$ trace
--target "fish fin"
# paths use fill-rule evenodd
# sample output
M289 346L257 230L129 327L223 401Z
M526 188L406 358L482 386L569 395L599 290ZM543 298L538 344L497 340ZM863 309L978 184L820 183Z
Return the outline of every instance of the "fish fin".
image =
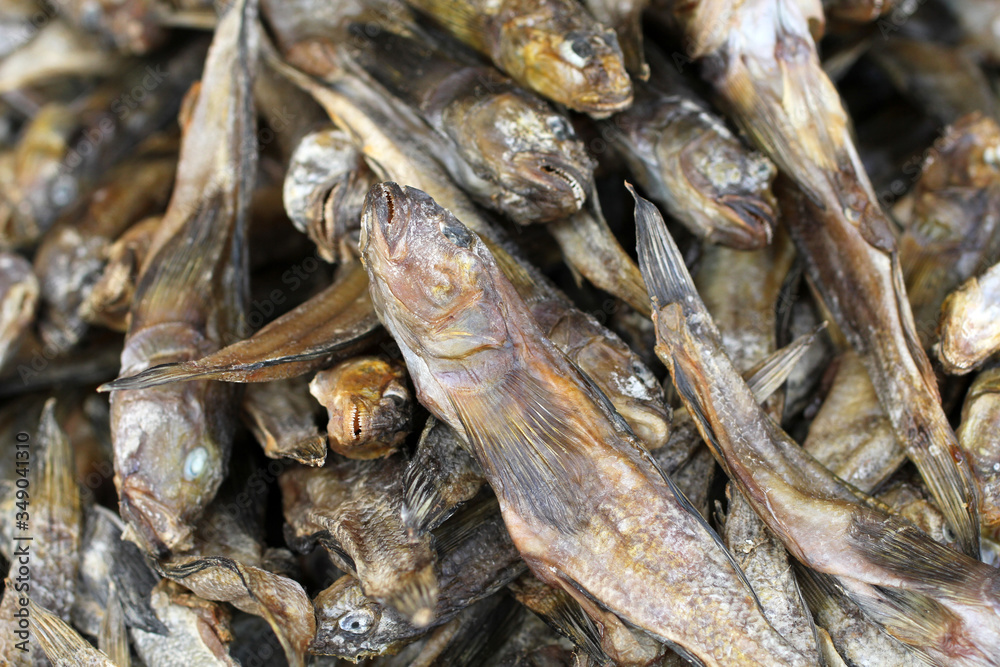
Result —
M499 516L500 510L499 504L495 496L485 488L476 497L465 504L450 518L434 530L435 546L440 558L452 551L465 542L480 526L483 522L492 516Z
M889 570L907 582L911 589L948 597L966 604L981 604L984 587L995 596L1000 596L1000 571L971 558L962 556L930 538L913 526L899 522L894 526L888 526L877 518L865 516L852 520L849 541L864 557L877 566Z
M48 659L55 665L72 664L85 664L97 667L115 667L107 655L92 646L68 624L50 611L38 605L29 598L28 605L32 635L37 640L40 647Z
M32 483L37 486L37 490L33 492L33 496L41 499L48 511L69 514L60 520L79 524L82 520L81 498L75 475L74 450L66 433L56 419L56 399L50 398L45 403L38 427L39 439L44 447L39 465L35 468L34 473L39 476Z
M941 401L936 376L916 332L916 327L911 308L906 293L905 283L898 252L894 250L890 256L892 281L897 307L906 345L928 389L938 402Z
M962 620L946 607L931 597L916 591L882 586L872 586L870 595L856 593L849 596L863 612L884 628L887 633L929 664L937 664L922 647L927 646L940 646L946 643L950 644L962 632L957 628L962 625Z
M495 656L515 631L525 612L523 607L515 602L511 597L502 594L488 597L471 606L458 618L459 628L448 644L435 660L433 665L446 665L450 667L477 667L488 663Z
M464 447L460 435L445 423L430 417L417 445L417 452L407 465L404 475L404 497L401 513L403 522L409 531L418 534L435 529L450 517L462 503L472 499L485 481L478 473L480 484L469 487L462 486L466 495L455 494L454 480L456 475L462 477L464 471L472 475L472 470L478 470L478 466ZM451 493L445 495L441 486L450 487ZM434 460L429 464L422 456L433 456Z
M756 400L761 403L768 399L787 379L796 365L808 350L818 335L825 327L827 323L823 323L812 332L800 336L786 346L767 356L745 374L747 384L753 393Z
M632 185L626 182L626 187L635 199L635 218L637 229L637 248L641 272L652 300L654 311L672 303L679 303L688 311L692 306L704 310L682 256L665 225L663 218L656 206L636 193Z
M603 650L601 634L594 622L577 600L564 590L542 582L529 573L508 586L517 600L541 618L545 623L559 634L567 638L584 651L598 664L604 666L610 665L612 661Z
M104 617L100 626L99 647L119 667L130 667L129 641L124 612L113 580L109 585L108 597L105 607Z

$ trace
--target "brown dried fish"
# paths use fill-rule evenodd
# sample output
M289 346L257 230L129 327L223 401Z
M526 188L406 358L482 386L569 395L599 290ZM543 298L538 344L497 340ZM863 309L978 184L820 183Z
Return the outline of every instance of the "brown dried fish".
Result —
M1000 366L994 365L979 373L969 390L963 406L961 424L958 430L959 442L969 455L979 483L981 519L985 536L996 542L1000 542L1000 440L996 436L1000 422Z
M981 275L970 279L944 300L939 326L940 340L935 349L946 371L952 374L964 374L978 367L1000 349L1000 264L996 264Z
M320 433L317 427L317 406L309 395L307 383L301 377L292 379L248 385L243 398L244 418L267 457L274 459L288 458L310 466L322 466L327 453L327 438Z
M388 456L399 447L411 430L413 403L407 383L405 366L400 362L380 357L363 356L347 360L329 369L318 372L309 384L309 391L327 410L329 417L327 432L330 449L351 459L370 459Z

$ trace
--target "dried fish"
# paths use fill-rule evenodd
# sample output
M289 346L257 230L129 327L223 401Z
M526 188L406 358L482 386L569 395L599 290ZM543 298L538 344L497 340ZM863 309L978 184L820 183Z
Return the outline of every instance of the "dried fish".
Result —
M30 336L30 328L34 321L40 290L37 278L32 270L31 263L15 252L0 251L0 368L4 367L19 351L26 337Z
M961 664L987 664L996 647L999 601L996 591L1000 577L995 569L934 542L908 522L890 513L888 508L838 479L803 451L759 406L722 351L720 337L694 288L681 257L654 206L637 197L640 261L655 304L659 354L667 365L678 391L710 448L759 515L799 562L836 578L868 616L901 641L934 660L946 660Z
M958 432L959 442L971 458L981 493L980 500L981 519L984 535L995 542L1000 542L1000 441L995 437L1000 416L1000 366L993 365L979 373L969 390L962 409L962 420Z
M267 456L274 459L291 459L308 466L322 466L327 453L327 438L319 433L316 422L317 405L309 395L307 384L302 377L265 383L249 385L244 393L243 406L245 420Z
M290 467L279 476L288 537L296 548L308 550L316 540L329 552L338 568L357 576L366 595L396 609L415 626L426 626L431 622L438 592L431 538L428 534L410 535L402 521L404 457L399 452L383 460L356 461L331 455L323 468Z
M569 0L544 0L537 2L518 0L445 2L440 0L408 0L411 5L429 14L456 37L492 60L495 65L519 83L554 101L600 119L625 108L631 103L632 91L617 38L613 31L596 22L580 5Z
M401 348L422 403L463 435L498 495L506 523L523 558L541 580L565 589L586 609L600 605L638 627L680 646L688 654L712 662L736 650L745 660L771 664L804 664L804 658L784 642L764 619L740 573L718 539L653 462L604 397L540 332L528 310L478 237L424 193L390 183L377 185L369 194L362 220L362 256L369 272L375 308ZM635 592L653 586L670 586L671 596L651 599ZM719 627L711 633L694 632L689 620L694 615ZM736 636L726 631L727 616L739 613L744 630ZM689 586L712 586L716 592L710 599L682 592ZM481 403L496 393L518 396L516 404ZM683 531L685 542L676 542L673 531ZM641 555L632 545L644 543ZM605 474L618 481L607 485ZM582 507L579 498L591 499Z
M636 83L635 104L602 124L604 133L624 158L633 176L643 189L695 235L708 241L740 249L758 248L770 243L775 223L776 207L770 187L777 170L769 159L745 146L689 87L672 65L667 63L661 54L651 52L652 77L649 83Z
M16 46L0 63L0 93L7 93L23 88L50 82L54 79L75 76L114 73L118 65L110 55L91 39L74 31L64 20L49 20L39 29L29 24L31 36L22 38Z
M346 457L356 459L371 459L387 456L401 445L411 428L413 405L407 383L405 366L399 362L380 357L361 356L345 361L327 370L319 371L309 384L310 393L327 409L329 417L327 428L330 449Z
M937 354L947 372L954 374L964 374L979 366L988 358L1000 349L1000 274L1000 264L996 264L981 275L967 281L944 301L939 329L941 339L936 347Z
M255 1L235 4L222 19L210 49L203 79L190 103L172 199L143 268L130 315L130 326L122 356L122 374L128 376L165 362L193 359L220 348L223 338L240 328L248 302L246 232L248 203L256 168L251 90L258 37ZM122 516L130 527L126 535L153 555L160 556L192 547L192 526L216 493L225 474L236 416L236 396L231 385L206 382L115 393L111 396L116 478ZM202 150L206 143L215 147L211 152Z
M614 29L623 53L625 66L630 75L635 79L646 80L649 76L649 68L645 61L643 50L643 39L641 17L645 8L650 4L650 0L586 0L585 5L599 22Z

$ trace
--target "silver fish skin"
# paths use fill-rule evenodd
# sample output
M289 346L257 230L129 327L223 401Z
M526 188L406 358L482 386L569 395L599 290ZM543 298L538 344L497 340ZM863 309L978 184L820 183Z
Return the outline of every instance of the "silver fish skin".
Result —
M399 344L423 405L464 435L498 497L508 531L526 563L541 580L564 589L585 607L601 607L708 664L807 664L807 660L785 642L765 620L740 573L718 539L651 460L606 401L541 333L526 307L479 238L424 193L387 182L370 191L362 222L362 251L379 317ZM498 392L520 396L508 415L482 403L484 395ZM642 599L635 590L664 585L676 592L666 598ZM717 633L693 632L691 613L718 626ZM733 614L741 619L745 631L736 637L722 629ZM641 565L635 561L636 544L645 544ZM715 592L705 598L688 586ZM573 498L591 498L586 510ZM685 536L683 549L676 541L678 529ZM605 473L618 481L606 487ZM628 532L609 526L630 525Z

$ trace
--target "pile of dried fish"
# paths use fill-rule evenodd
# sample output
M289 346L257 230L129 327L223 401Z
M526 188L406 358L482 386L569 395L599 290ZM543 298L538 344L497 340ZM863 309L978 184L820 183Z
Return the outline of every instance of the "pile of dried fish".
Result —
M326 666L348 661L374 666L801 666L1000 665L1000 5L987 1L604 0L140 0L82 3L0 0L0 600L0 666Z

